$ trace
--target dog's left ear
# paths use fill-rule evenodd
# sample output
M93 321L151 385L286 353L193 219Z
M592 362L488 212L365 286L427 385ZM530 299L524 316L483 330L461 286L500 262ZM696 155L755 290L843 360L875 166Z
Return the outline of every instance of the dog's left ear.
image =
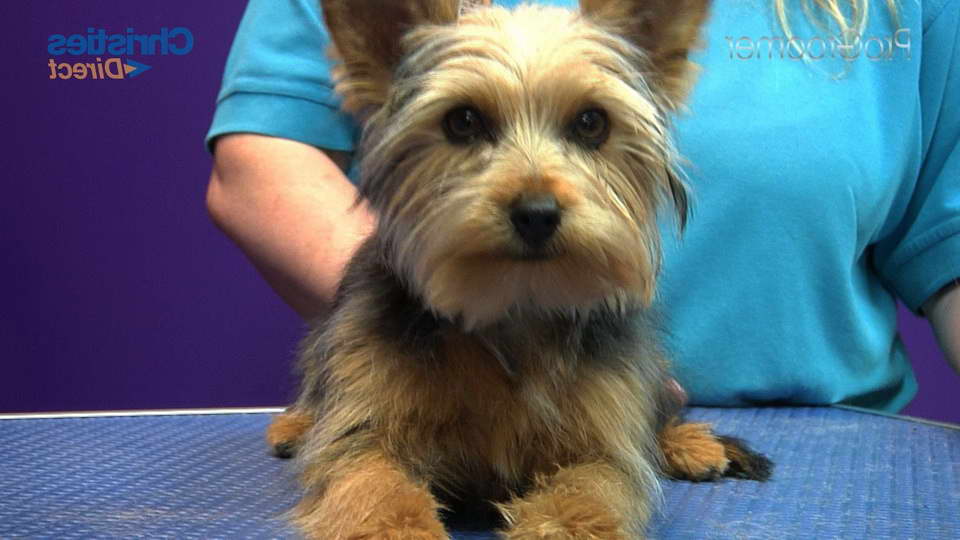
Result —
M321 4L325 23L334 45L333 52L342 63L333 69L337 83L337 90L343 98L343 108L363 118L373 109L383 105L393 78L394 71L405 52L402 45L402 37L414 27L425 24L450 24L457 20L460 9L461 0L322 0Z
M698 47L701 27L709 14L710 0L580 0L581 11L591 22L625 37L647 52L655 70L653 81L668 100L668 106L675 109L684 101L696 78L698 67L687 59L692 48Z

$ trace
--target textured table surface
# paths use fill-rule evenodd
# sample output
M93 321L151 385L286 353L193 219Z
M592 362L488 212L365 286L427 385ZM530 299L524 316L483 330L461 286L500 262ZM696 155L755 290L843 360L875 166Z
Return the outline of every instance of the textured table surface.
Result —
M262 436L269 414L192 415L0 420L0 538L293 538L281 515L294 504L298 494L291 464L266 454ZM689 417L715 423L718 432L744 437L778 464L769 483L729 480L714 484L664 482L665 502L650 531L651 537L664 539L753 538L879 538L960 539L960 430L841 409L774 408L770 409L693 409ZM488 532L456 532L455 539L495 538Z

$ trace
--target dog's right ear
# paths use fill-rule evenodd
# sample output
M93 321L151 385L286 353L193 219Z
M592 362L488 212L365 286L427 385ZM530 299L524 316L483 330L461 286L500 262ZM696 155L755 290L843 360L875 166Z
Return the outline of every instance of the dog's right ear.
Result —
M450 24L457 20L460 8L460 0L322 0L321 4L325 23L333 42L332 55L341 63L333 69L337 83L336 88L343 98L343 108L364 118L371 110L383 105L393 77L393 72L403 55L402 38L410 29L423 24Z

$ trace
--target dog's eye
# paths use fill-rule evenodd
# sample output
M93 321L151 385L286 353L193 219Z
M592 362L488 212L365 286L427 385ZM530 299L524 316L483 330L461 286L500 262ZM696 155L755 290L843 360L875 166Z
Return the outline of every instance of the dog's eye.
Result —
M589 147L596 149L606 140L610 132L607 114L601 109L588 109L577 114L571 126L571 134L576 140Z
M479 138L488 136L489 132L485 121L482 114L475 108L467 106L463 106L450 110L445 116L443 122L443 126L445 134L451 143L460 144L468 144Z

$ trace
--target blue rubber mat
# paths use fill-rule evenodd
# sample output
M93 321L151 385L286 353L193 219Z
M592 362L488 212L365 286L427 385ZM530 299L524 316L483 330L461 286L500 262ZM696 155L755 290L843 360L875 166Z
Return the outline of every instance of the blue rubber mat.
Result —
M297 490L291 463L267 456L262 434L270 418L265 414L234 414L97 418L0 420L0 538L295 538L281 515L295 503ZM671 539L899 538L960 539L960 430L840 409L783 408L779 409L692 409L690 418L716 423L717 431L745 438L776 462L773 479L766 484L729 479L712 485L664 481L665 504L650 528L652 538ZM490 533L456 533L453 537L464 540L496 538Z

